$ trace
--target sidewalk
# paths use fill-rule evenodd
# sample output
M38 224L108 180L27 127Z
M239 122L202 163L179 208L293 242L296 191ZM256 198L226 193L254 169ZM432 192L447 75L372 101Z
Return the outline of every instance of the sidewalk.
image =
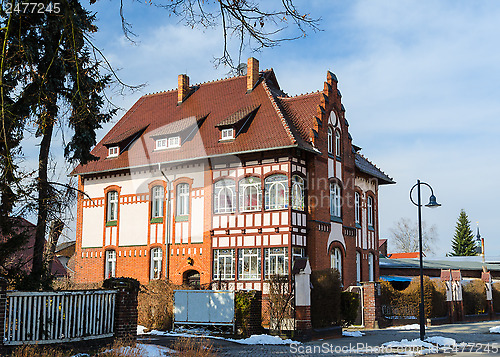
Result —
M329 355L340 356L346 356L359 355L360 346L367 352L369 352L371 347L380 347L383 343L391 341L411 340L419 338L419 330L403 330L382 329L378 330L364 330L365 335L361 337L344 337L337 339L314 341L298 345L264 345L244 345L222 340L209 340L218 356L250 356L254 357L271 355L283 357L294 356L325 356ZM489 327L500 326L500 321L481 322L432 326L426 330L426 337L439 336L455 339L459 343L464 342L471 345L459 348L459 353L448 353L448 355L467 356L473 356L484 355L485 347L489 346L491 355L493 350L498 349L494 355L500 355L500 334L489 334ZM143 335L138 338L141 343L154 344L171 347L177 338L176 337ZM368 356L377 356L381 353L363 353Z

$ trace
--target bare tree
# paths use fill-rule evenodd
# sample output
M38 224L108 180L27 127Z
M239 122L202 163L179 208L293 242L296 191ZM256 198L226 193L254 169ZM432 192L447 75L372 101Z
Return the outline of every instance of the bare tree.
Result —
M390 230L390 241L398 252L415 252L419 251L419 247L418 224L408 218L400 218ZM433 224L429 229L423 220L422 225L422 231L423 253L429 253L433 251L433 245L437 235L436 230L438 229Z

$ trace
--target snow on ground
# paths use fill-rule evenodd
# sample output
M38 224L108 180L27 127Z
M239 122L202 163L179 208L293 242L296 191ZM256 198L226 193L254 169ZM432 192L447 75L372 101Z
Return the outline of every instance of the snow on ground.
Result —
M141 344L137 343L135 347L128 346L124 346L116 349L110 349L103 352L105 353L116 352L121 355L138 355L146 357L178 357L177 351L170 349L166 347L146 344ZM71 357L91 357L85 353L80 353Z
M409 324L411 325L395 326L387 327L387 329L398 330L418 330L420 329L420 325L418 324Z
M404 348L408 347L412 348L416 347L431 348L433 347L433 344L423 341L419 339L410 340L406 339L402 339L401 341L390 341L382 344L383 347L400 348Z
M359 331L342 331L342 336L349 337L361 337L365 334L363 332Z
M442 346L450 346L448 347L454 346L457 344L455 339L449 338L448 338L440 336L434 336L430 337L426 337L425 341L441 347Z
M500 333L500 324L499 326L491 327L489 330L490 333Z
M145 326L137 325L137 335L142 335L147 333L144 331L148 329Z
M288 345L294 343L300 343L289 339L282 339L278 336L264 335L253 335L248 338L244 339L238 339L226 338L219 336L214 336L206 334L195 334L184 332L177 332L163 331L153 330L149 333L152 335L155 335L177 337L191 337L206 338L223 340L236 343L248 345Z

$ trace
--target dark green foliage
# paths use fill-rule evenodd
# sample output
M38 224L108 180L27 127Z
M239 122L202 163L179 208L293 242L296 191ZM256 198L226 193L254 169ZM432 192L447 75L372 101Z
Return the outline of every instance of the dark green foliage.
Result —
M493 308L496 313L500 313L500 283L493 283L492 286L492 292L493 304Z
M337 324L340 320L341 285L340 278L338 272L332 269L326 269L328 270L313 271L311 275L312 290L311 291L311 314L312 324L314 328L328 327Z
M236 324L237 328L242 330L243 335L248 335L248 327L251 309L252 299L254 298L254 294L250 291L237 291L235 294L235 314Z
M342 317L341 322L343 326L347 326L352 325L355 321L357 316L360 300L359 294L355 292L343 291L341 294L341 315Z
M479 279L475 279L467 283L463 284L463 289L462 296L463 294L464 314L469 315L482 314L487 312L487 303L486 298L485 283Z
M477 255L476 244L473 233L470 226L470 222L466 212L462 209L459 215L458 220L456 225L454 237L452 241L452 252L449 254L452 256L473 256Z

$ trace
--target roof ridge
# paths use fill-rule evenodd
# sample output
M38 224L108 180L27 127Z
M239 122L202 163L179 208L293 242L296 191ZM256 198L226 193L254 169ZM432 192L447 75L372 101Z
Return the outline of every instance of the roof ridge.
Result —
M263 87L271 102L271 103L275 110L282 123L285 130L292 141L295 145L297 142L297 140L291 131L290 127L286 119L277 103L268 86L265 80L262 83Z
M391 177L375 164L370 160L362 154L358 152L355 153L360 156L373 166L382 173L386 176L392 180L394 179Z
M314 94L320 94L323 92L319 90L314 91L298 94L293 96L279 97L281 99L293 99L306 96L310 96Z

